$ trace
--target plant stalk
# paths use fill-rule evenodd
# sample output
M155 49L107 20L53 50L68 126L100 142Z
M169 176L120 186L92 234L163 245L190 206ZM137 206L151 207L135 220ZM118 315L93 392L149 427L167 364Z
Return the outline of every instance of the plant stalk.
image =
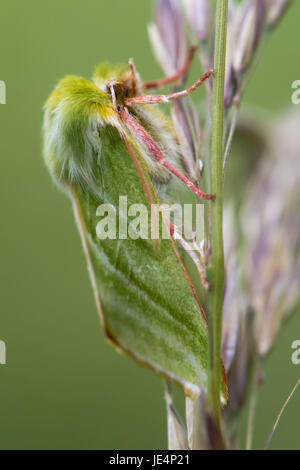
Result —
M209 273L211 284L211 289L209 295L209 400L218 428L221 429L221 404L220 400L221 396L221 345L222 323L222 315L224 291L224 280L225 276L224 269L223 228L223 176L222 172L223 162L223 137L224 103L225 66L226 50L227 23L228 5L228 0L217 0L216 11L216 22L215 55L214 65L215 75L213 91L212 116L211 145L210 166L211 192L216 196L214 201L211 204L211 261Z

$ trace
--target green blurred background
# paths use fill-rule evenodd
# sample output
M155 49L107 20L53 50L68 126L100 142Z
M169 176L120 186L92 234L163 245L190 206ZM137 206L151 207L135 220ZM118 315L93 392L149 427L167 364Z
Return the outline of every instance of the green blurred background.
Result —
M131 360L116 353L105 341L101 331L70 203L53 185L44 167L41 152L42 105L59 78L70 73L89 77L95 64L102 60L126 61L133 56L144 78L149 80L162 76L153 58L147 36L147 25L152 15L152 2L147 0L84 0L54 0L50 2L2 0L0 14L0 78L7 84L7 105L0 105L1 199L1 255L0 338L7 344L7 365L0 366L0 448L5 449L147 449L166 448L166 419L161 380L148 370L139 367ZM275 113L291 106L291 82L300 78L299 61L299 37L300 1L296 3L269 41L246 94L246 101ZM300 373L300 368L291 364L291 342L300 338L300 316L295 314L282 331L279 342L268 360L266 370L267 381L261 393L256 424L255 447L262 448L281 405ZM300 449L299 415L300 392L289 405L271 447L279 449Z

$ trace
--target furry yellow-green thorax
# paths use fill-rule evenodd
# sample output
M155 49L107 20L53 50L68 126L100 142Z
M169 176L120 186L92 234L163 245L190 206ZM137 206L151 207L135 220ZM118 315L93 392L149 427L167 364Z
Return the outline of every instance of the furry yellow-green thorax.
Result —
M133 140L128 130L120 121L118 114L112 102L111 92L107 85L109 81L113 83L118 105L125 98L139 92L141 85L138 75L134 75L128 66L103 63L96 68L92 81L77 76L67 76L60 81L45 104L44 131L44 158L47 166L54 179L60 186L69 187L74 184L83 189L88 187L97 193L97 183L94 178L101 163L101 151L104 133L111 133L110 128L123 129L134 148L140 155L155 185L168 182L170 175L167 170L157 163L138 139ZM147 131L162 150L167 148L169 160L179 161L177 145L173 135L169 119L152 106L141 106L132 105L130 111L138 121ZM110 141L112 145L117 145L121 139L119 134L116 142Z

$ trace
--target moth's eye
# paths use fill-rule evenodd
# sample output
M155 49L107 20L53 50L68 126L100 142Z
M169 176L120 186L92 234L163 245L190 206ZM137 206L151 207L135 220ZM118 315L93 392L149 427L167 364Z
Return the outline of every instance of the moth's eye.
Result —
M134 90L133 84L131 82L130 86L126 87L125 90L125 97L128 98L133 96Z
M124 95L124 85L122 82L118 82L113 80L109 80L106 85L106 90L110 97L112 95L110 86L113 85L113 89L116 97L117 99Z

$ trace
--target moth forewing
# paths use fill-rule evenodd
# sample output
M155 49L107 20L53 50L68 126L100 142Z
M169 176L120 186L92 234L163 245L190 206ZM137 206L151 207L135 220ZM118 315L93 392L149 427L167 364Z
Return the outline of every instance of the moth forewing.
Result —
M77 218L81 226L81 232L84 236L84 244L87 248L86 254L96 298L99 310L103 313L105 331L108 338L113 344L142 363L149 366L157 372L180 384L190 394L198 394L198 385L206 386L206 358L207 328L198 306L169 240L159 240L159 254L155 253L151 240L97 240L95 233L96 219L95 215L98 204L92 193L84 193L78 190L76 202L77 211L83 216ZM128 202L147 204L144 189L132 163L125 146L122 152L103 151L101 174L105 185L107 184L106 201L110 201L118 210L118 195L128 195ZM135 195L129 193L134 183Z

